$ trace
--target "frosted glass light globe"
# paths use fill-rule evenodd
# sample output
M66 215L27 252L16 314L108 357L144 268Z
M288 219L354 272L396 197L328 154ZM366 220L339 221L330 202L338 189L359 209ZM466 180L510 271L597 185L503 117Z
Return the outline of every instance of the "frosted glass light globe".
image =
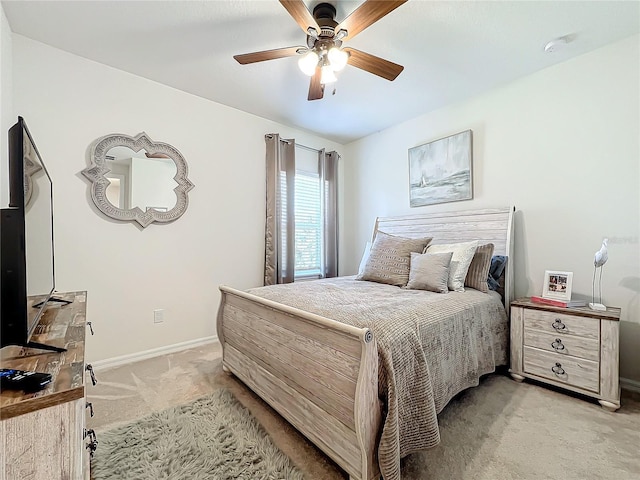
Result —
M322 67L320 83L324 85L325 84L332 83L338 80L331 65L326 65Z
M328 53L328 59L330 63L333 70L338 71L342 70L346 65L349 57L348 53L336 47L332 47Z
M298 65L301 71L308 76L314 76L315 72L319 59L317 53L313 51L309 51L298 60Z

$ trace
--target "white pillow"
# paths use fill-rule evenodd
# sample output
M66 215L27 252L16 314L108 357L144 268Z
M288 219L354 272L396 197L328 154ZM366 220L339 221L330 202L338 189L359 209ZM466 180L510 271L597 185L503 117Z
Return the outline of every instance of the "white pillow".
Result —
M367 241L365 247L361 261L359 265L358 273L357 277L360 278L364 272L367 261L370 255L371 245L372 245L370 241Z
M449 271L448 286L449 290L460 292L464 292L464 283L468 270L477 249L478 241L473 241L450 244L429 245L424 253L439 253L452 252L453 254L451 259Z

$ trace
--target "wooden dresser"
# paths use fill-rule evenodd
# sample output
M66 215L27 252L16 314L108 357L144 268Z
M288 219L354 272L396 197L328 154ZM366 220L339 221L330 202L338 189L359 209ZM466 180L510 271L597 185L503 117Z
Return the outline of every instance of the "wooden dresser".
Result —
M510 373L515 380L521 381L526 377L577 392L597 399L604 408L611 411L617 410L620 406L619 369L619 330L620 308L607 307L607 311L594 311L587 307L571 308L564 308L535 303L528 299L517 299L511 303L511 352Z
M52 383L41 391L29 394L18 391L5 390L0 393L0 480L50 480L65 479L74 480L89 479L89 454L85 438L85 364L86 292L69 292L55 296L73 302L64 306L48 305L31 339L36 342L66 348L67 352L57 353L36 349L16 347L6 347L1 350L0 367L24 370L33 370L52 374Z

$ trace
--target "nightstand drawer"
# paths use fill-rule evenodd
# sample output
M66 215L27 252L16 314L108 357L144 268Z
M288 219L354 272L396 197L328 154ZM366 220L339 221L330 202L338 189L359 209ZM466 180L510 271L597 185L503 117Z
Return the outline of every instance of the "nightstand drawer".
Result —
M600 326L600 320L596 318L591 318L560 313L529 309L524 309L524 329L534 329L555 334L572 335L599 340Z
M572 335L562 335L555 332L549 333L525 328L524 333L524 345L533 347L564 356L568 355L598 362L600 358L600 346L597 339L581 337Z
M599 363L574 357L566 356L556 353L546 352L532 347L524 346L524 372L597 393L599 392Z

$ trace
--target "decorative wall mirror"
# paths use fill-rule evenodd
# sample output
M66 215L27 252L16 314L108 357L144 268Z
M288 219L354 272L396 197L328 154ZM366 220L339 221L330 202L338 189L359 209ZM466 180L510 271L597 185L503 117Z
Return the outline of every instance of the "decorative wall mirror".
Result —
M125 221L134 221L144 227L154 223L166 223L174 221L184 213L188 205L188 193L194 186L187 178L188 168L185 160L178 150L169 144L153 141L143 132L134 137L121 134L107 135L95 141L91 148L90 157L90 165L81 172L92 182L91 193L93 201L101 212L113 219Z

